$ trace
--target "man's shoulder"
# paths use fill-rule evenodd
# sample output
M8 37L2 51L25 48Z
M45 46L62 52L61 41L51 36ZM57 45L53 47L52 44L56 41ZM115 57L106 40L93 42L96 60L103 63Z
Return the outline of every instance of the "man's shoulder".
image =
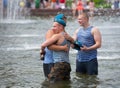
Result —
M60 38L63 36L61 33L57 33L59 34L54 34L53 37Z
M93 27L91 32L93 33L97 33L100 32L98 27Z
M48 34L54 34L54 31L51 29L50 29L45 33Z
M80 27L76 29L76 33L78 33L78 31L82 29L82 27Z
M54 32L52 31L54 30L50 29L46 32Z
M99 27L93 26L92 26L92 31L100 30L97 28Z

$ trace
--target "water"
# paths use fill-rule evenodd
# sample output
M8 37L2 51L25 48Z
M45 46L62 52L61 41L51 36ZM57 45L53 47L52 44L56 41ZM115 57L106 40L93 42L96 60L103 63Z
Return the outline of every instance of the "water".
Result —
M26 10L25 7L24 7L25 5L24 4L25 4L25 1L24 0L2 0L0 1L1 3L0 3L0 19L7 19L7 20L9 19L10 20L12 19L13 20L13 19L16 20L16 19L24 19L25 17ZM20 5L20 2L24 1L24 4L23 5ZM7 6L4 6L4 3L5 3L5 5L7 5ZM5 2L4 2L5 1Z
M45 40L45 34L48 29L52 26L52 22L53 18L48 18L50 19L44 18L30 19L11 21L5 21L5 20L0 23L0 88L119 88L120 84L120 74L119 76L120 70L120 41L120 17L96 17L91 20L91 24L92 24L96 26L100 29L102 36L102 46L98 51L99 72L98 76L92 76L80 75L75 73L75 61L76 51L72 49L70 51L70 60L72 69L71 76L71 81L59 82L55 84L49 84L48 82L44 81L43 66L42 67L43 62L39 60L39 51L41 43ZM79 26L79 25L76 20L68 20L66 30L70 35L73 35L73 33Z

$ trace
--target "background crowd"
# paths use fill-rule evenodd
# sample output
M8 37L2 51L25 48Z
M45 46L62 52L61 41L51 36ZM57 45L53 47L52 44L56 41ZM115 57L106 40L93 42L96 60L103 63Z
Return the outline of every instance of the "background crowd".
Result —
M24 2L24 6L28 7L29 9L29 7L34 8L48 9L60 9L58 8L65 9L71 9L72 7L72 3L76 3L75 4L77 7L77 3L80 1L83 3L81 4L86 10L86 7L90 4L88 3L94 0L20 0L20 3L22 3L22 5L19 6L23 6L23 4ZM8 0L3 0L6 1Z
M84 11L82 10L89 10L90 14L94 14L93 13L96 7L97 8L105 8L103 7L109 8L107 7L114 9L120 9L120 0L100 0L102 1L98 0L18 0L18 7L20 11L18 12L25 13L25 10L27 14L30 10L31 9L37 9L35 8L40 9L72 9L73 16L75 16L76 12L78 12L78 15ZM0 3L3 3L3 7L4 11L5 12L8 6L8 1L10 0L0 0ZM14 1L12 2L16 2L16 0L11 0L11 2ZM108 4L105 4L106 3Z
M78 5L84 6L83 7L84 9L93 8L90 6L94 6L94 5L90 3L93 2L96 4L97 7L97 3L99 5L104 5L105 3L109 4L111 8L116 9L120 8L120 0L103 0L99 1L99 0L96 2L96 0L17 0L19 1L18 5L21 7L35 8L48 9L48 8L51 9L60 9L58 8L65 9L72 9L73 7L73 2L75 4L74 7L76 6L77 9L78 3L80 1L83 3ZM2 2L3 1L3 6L6 7L7 7L8 1L10 0L1 0L0 1L1 4ZM12 0L10 1L14 1L16 0Z

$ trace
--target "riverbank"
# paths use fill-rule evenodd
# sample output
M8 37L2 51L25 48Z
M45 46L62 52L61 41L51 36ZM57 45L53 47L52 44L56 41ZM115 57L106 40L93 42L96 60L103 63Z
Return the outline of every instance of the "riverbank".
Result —
M58 13L63 13L67 16L72 16L72 10L70 9L31 9L30 12L31 16L54 16ZM112 10L114 9L96 9L94 12L94 16L120 16L120 9ZM89 10L84 10L84 12L89 12ZM77 11L76 14L77 16Z

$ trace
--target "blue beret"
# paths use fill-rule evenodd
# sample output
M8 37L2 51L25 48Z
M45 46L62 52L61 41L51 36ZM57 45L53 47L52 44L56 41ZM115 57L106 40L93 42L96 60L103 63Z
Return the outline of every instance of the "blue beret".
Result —
M62 19L66 18L64 14L59 14L54 17L54 22L58 22L59 23L65 27L66 26L66 22Z
M66 26L66 22L62 19L58 19L56 18L55 17L54 22L57 22L65 27Z
M62 19L66 16L63 14L60 14L56 15L54 19Z

